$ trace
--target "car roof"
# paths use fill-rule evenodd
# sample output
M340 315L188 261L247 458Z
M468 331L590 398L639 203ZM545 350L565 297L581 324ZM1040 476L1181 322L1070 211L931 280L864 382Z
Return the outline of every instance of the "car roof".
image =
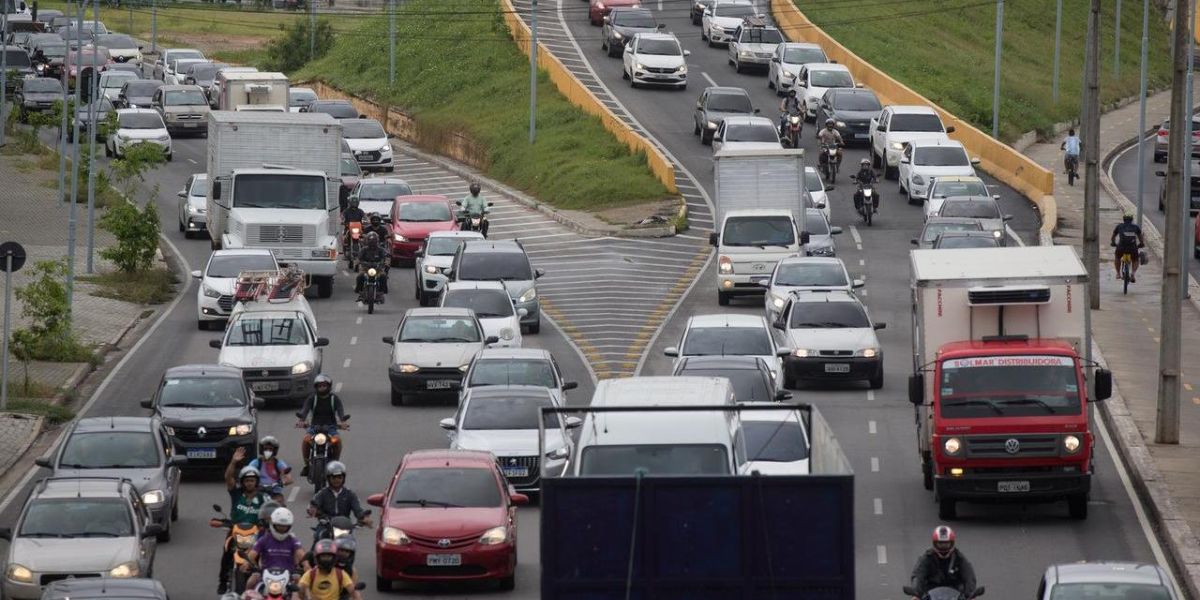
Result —
M965 217L950 217L936 216L937 215L929 217L922 229L934 224L942 223L959 224L974 224L979 225L979 221L977 218Z
M410 195L403 195L395 197L395 202L448 202L450 198L440 195L431 195L414 194Z
M940 238L965 237L974 237L990 239L994 239L993 233L980 230L969 230L965 231L959 230L953 230L951 231L944 231L937 236Z
M472 231L466 231L455 230L451 231L437 231L431 232L428 236L429 238L436 237L459 238L478 239L484 239L480 232Z
M754 314L732 313L717 313L715 314L695 315L689 318L686 328L735 327L759 327L766 328L766 321L764 316Z
M530 359L551 360L552 356L550 352L544 349L527 347L522 348L502 347L485 348L476 355L475 360L496 360L517 359L528 360Z
M977 182L987 184L979 176L965 176L953 175L951 176L937 176L932 183L933 184L940 182Z
M753 115L734 115L725 118L724 122L727 126L738 125L760 125L765 124L775 128L775 124L770 118Z
M41 499L50 498L106 497L121 498L123 492L122 487L130 482L126 479L111 477L48 477L40 481L33 494Z
M961 142L955 140L935 138L925 138L907 142L908 145L912 146L915 150L927 147L956 147L965 149Z
M823 48L819 44L807 42L784 42L779 45L789 48L802 48L819 49L823 51Z
M831 98L842 95L850 96L851 95L869 95L878 98L874 91L866 88L830 88L825 93Z
M342 99L323 99L319 98L313 101L313 105L321 104L322 105L332 105L336 104L343 105L353 105L350 101Z
M779 422L787 420L793 420L798 421L802 426L804 422L802 416L797 408L781 408L777 410L751 410L739 412L739 417L742 422ZM779 402L769 402L762 401L758 402L738 402L738 406L780 406ZM804 436L807 437L807 431Z
M618 13L634 13L653 14L649 8L638 6L615 6L610 11L610 15Z
M401 464L402 468L472 468L495 469L495 457L491 452L468 450L435 449L413 451L405 455Z
M202 54L202 52L195 48L171 48L163 51L163 54L178 52L197 52Z
M159 88L164 91L196 90L201 90L200 86L196 85L189 85L180 84L176 85L164 85Z
M212 256L244 256L267 255L272 255L272 250L265 248L224 248L212 252ZM200 174L206 178L207 174Z
M359 183L360 187L370 185L381 185L401 183L402 184L408 185L407 181L400 177L387 176L383 177L371 177L360 179Z
M844 290L831 290L815 291L801 290L793 292L792 296L795 302L847 302L859 304L861 305L861 301L851 292Z
M448 307L427 307L425 308L410 308L405 313L405 318L412 317L474 317L474 311L468 308Z
M803 66L809 70L828 70L849 72L849 69L844 65L836 63L808 63Z
M501 398L512 398L519 397L543 399L549 399L553 398L548 388L534 385L505 385L503 386L479 386L467 388L467 395L474 399Z
M931 114L936 115L938 114L932 107L920 105L892 105L888 107L896 114Z
M151 417L135 417L129 416L113 417L92 417L82 418L77 421L73 431L77 433L85 433L101 431L146 432L151 432L155 430L155 420Z
M781 259L779 263L796 264L836 264L844 268L845 264L840 258L834 257L804 256L793 255Z
M752 5L751 0L719 0L714 2L714 6L723 5Z
M711 95L716 94L733 94L745 96L749 96L748 92L743 88L732 86L709 86L704 91Z
M615 379L606 379L599 382L590 404L594 407L601 406L650 406L673 405L721 405L727 401L726 393L732 388L728 378L718 377L688 376L639 376ZM631 397L639 398L634 402L626 401Z
M118 115L129 114L153 114L157 116L159 114L156 110L147 108L127 108L123 109L117 109L116 112Z
M1156 565L1140 563L1108 561L1056 565L1050 568L1055 571L1058 584L1073 583L1124 583L1165 584L1160 571Z
M679 371L686 371L690 369L705 370L717 369L732 370L760 370L760 364L761 358L754 356L685 356L681 360Z
M484 239L480 240L470 240L464 243L462 249L463 253L472 252L485 252L489 251L504 252L518 252L524 254L526 250L515 240L495 240Z
M641 39L669 40L673 40L677 41L677 37L671 33L656 33L644 32L635 34L633 37Z
M138 578L107 578L71 578L54 581L45 587L44 599L55 599L96 600L106 598L121 600L165 599L167 594L161 582L154 579Z
M235 367L225 365L211 364L186 364L171 367L164 371L163 378L176 377L196 377L200 376L209 377L217 377L242 378L242 371Z
M446 283L446 291L457 290L485 290L498 291L507 294L507 289L502 282L493 280L471 280L467 281L452 281Z

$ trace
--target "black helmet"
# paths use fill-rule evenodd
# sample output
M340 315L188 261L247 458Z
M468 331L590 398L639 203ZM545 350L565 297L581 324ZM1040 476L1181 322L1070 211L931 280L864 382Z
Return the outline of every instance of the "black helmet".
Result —
M478 195L481 190L481 185L477 182L472 182L469 187L469 190L472 195Z
M371 213L369 218L372 224L375 225L379 224L383 218L377 213Z
M795 97L797 94L796 90L793 89L788 91L788 96L793 97Z
M332 380L327 374L319 374L314 381L314 389L319 393L323 392L327 393L332 390Z
M356 197L351 197L349 200L349 206L355 208L359 207L359 199Z
M339 551L344 551L349 553L352 555L356 553L357 548L356 541L349 535L343 535L335 540L335 543Z

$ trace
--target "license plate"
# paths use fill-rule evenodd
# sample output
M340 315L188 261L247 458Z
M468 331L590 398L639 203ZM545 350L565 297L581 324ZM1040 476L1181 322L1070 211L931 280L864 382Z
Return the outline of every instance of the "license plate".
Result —
M358 157L363 157L367 156L368 153L365 151L358 151L353 154Z
M869 138L869 134L865 133L857 133L859 134L855 134L855 138L858 139L867 139Z
M451 389L457 382L453 380L428 380L427 383L427 389Z
M850 373L850 364L834 363L826 363L824 366L824 371L827 373Z
M762 282L769 280L770 276L763 275L761 276L750 276L750 281L754 283Z
M1011 493L1030 492L1030 481L999 481L997 484L997 490L1001 493Z
M529 473L529 469L526 467L503 467L502 471L505 477L517 477L519 478L528 477Z
M215 448L193 448L186 450L186 457L190 459L214 459L218 456Z
M252 382L251 387L252 391L277 391L279 388L279 382Z
M461 566L462 562L462 558L461 554L431 554L427 556L426 562L427 566Z

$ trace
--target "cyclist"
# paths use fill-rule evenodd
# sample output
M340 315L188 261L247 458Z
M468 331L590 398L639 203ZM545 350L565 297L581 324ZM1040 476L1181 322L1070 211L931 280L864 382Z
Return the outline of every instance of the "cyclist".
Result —
M1110 241L1112 246L1116 247L1114 262L1117 278L1121 279L1121 257L1129 254L1131 261L1131 270L1130 283L1136 283L1136 272L1139 266L1138 249L1145 247L1141 228L1133 222L1133 215L1125 214L1122 222L1114 228Z
M1060 148L1065 151L1064 158L1064 163L1065 173L1069 173L1072 168L1072 162L1077 169L1079 156L1081 152L1081 141L1073 128L1069 130L1068 135L1062 143Z

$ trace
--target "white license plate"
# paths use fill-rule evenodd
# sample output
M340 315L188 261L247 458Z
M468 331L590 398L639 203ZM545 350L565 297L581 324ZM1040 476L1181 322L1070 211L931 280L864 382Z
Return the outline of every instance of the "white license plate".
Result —
M855 134L855 138L858 139L867 139L869 138L869 134L865 133L857 133L859 134Z
M431 554L427 556L426 562L427 566L461 566L462 562L462 554Z
M506 477L516 477L521 478L526 477L530 474L528 468L524 467L505 467L501 470Z
M824 366L824 371L827 373L850 373L850 364L834 363L826 363Z
M1011 493L1030 492L1030 481L999 481L997 484L997 490L1001 493Z
M279 382L252 382L251 387L252 391L275 391L279 390Z
M457 383L453 380L429 380L427 383L427 389L435 390L436 389L450 389Z
M750 276L750 281L756 283L765 281L769 280L770 276L766 275L759 276Z
M186 457L190 459L215 459L217 455L216 449L210 448L194 448L186 450Z

